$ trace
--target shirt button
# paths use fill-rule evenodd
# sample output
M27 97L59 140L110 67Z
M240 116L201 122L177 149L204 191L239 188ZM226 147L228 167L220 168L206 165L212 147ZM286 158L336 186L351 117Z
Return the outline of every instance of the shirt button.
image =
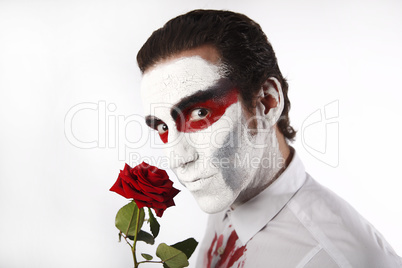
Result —
M219 248L218 249L217 251L219 255L222 255L224 253L224 249L225 249L223 246Z

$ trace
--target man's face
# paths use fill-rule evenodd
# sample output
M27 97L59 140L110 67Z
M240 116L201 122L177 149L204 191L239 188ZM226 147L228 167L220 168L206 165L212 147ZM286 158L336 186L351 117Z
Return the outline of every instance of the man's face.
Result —
M272 143L273 131L264 131L251 135L247 128L247 120L251 120L243 108L235 85L222 75L225 69L216 62L212 63L197 55L179 56L160 63L144 74L141 88L142 100L146 111L146 120L148 125L158 131L161 139L165 145L166 154L170 159L170 166L180 181L193 195L201 208L208 213L215 213L227 208L235 202L243 192L257 184L254 179L261 174L261 167L257 164L253 166L251 162L262 158L266 149L256 148L255 145L266 145Z

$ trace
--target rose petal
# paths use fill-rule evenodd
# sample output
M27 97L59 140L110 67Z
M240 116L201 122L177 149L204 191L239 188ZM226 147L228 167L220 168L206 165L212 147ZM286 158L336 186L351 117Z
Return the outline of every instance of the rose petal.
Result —
M127 198L124 191L122 184L122 181L120 177L119 176L115 183L110 189L110 191L113 191Z
M153 208L157 216L161 217L167 208L175 205L173 198L181 191L173 187L173 183L169 178L167 172L144 162L140 164L133 168L126 164L123 170L120 171L118 178L115 183L110 189L111 190L127 198L133 198L139 208L146 207Z
M148 202L152 202L154 199L148 196L141 192L136 190L130 183L127 183L123 181L123 188L125 192L126 196L129 196L129 198L133 198L135 200L139 200Z
M156 214L158 217L162 217L165 210L166 209L158 209L154 208L154 210Z
M146 193L158 194L158 195L162 194L167 191L166 190L159 188L149 186L145 184L138 183L138 186L141 190L142 191Z
M166 209L170 206L168 206L164 203L153 202L152 205L153 203L153 208L164 209Z
M135 202L140 210L141 208L145 207L151 207L152 205L151 203L145 202L139 200L135 200Z

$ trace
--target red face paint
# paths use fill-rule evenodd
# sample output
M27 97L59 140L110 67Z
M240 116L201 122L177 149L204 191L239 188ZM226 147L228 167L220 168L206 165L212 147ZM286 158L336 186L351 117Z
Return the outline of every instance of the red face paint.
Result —
M160 134L159 134L161 139L163 143L167 143L168 141L168 131L164 132L166 133Z
M183 132L195 132L207 128L220 119L225 112L228 107L238 101L238 94L236 88L231 88L233 89L227 91L223 96L216 97L212 97L206 101L200 102L195 103L185 108L177 114L176 121L176 127L178 131ZM159 121L155 128L159 133L162 142L167 143L168 141L168 130L164 131L161 130L164 123L163 121Z
M166 124L161 120L157 119L155 121L148 119L147 124L151 127L158 131L159 135L161 139L164 143L167 143L168 139L168 128Z
M229 91L225 95L218 98L212 98L206 101L194 104L187 108L183 110L176 120L176 126L178 131L185 132L195 132L207 128L220 119L225 112L228 107L238 101L237 90L234 88ZM198 115L196 114L198 111Z

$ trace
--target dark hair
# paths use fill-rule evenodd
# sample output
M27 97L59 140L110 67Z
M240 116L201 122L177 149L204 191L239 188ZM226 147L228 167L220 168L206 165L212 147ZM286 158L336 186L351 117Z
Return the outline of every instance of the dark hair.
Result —
M228 78L239 88L241 97L248 108L253 107L253 101L266 79L270 77L276 77L281 84L284 97L284 109L277 124L282 134L289 140L293 140L296 132L290 125L289 117L290 103L288 96L288 85L285 78L281 74L274 51L266 36L259 25L245 15L228 11L214 10L194 10L169 21L161 28L153 32L138 53L137 60L139 67L142 72L160 61L180 52L206 45L212 45L220 54L222 62L227 68Z

